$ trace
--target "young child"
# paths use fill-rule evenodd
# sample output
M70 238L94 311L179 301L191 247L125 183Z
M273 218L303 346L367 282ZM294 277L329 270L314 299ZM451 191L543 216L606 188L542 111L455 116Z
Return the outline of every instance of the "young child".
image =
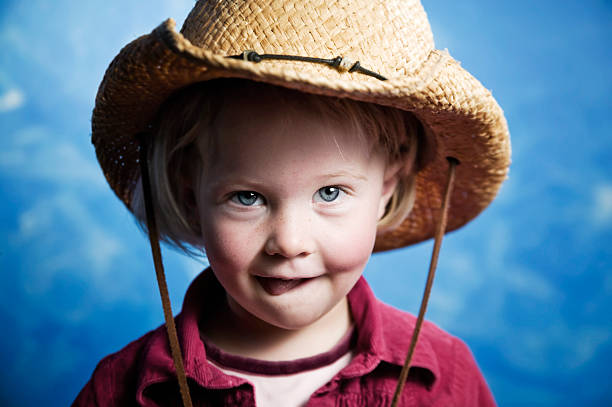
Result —
M436 51L425 13L417 0L248 1L198 1L178 34L170 20L125 47L110 66L101 85L93 115L93 143L110 186L149 232L167 323L102 360L73 406L173 406L184 405L207 406L387 406L395 402L402 406L495 406L491 393L466 345L433 325L377 301L361 275L373 251L398 248L432 237L438 224L437 251L442 233L462 226L490 204L506 174L509 163L509 137L503 113L488 91L445 52ZM189 253L204 252L211 266L192 282L174 326L167 296L157 241L161 239ZM407 373L396 386L411 345Z

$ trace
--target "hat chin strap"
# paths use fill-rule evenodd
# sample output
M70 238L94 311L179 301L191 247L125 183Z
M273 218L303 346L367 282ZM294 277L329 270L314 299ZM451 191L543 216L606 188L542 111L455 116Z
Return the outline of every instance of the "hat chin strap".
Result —
M140 140L140 165L144 198L148 234L152 252L158 285L160 292L165 319L165 324L167 332L174 365L177 375L181 394L184 407L192 407L192 403L187 383L185 371L170 301L161 254L159 239L159 233L155 220L151 190L148 167L148 144L146 135L141 135Z
M433 283L442 241L446 229L450 204L450 198L452 191L455 178L455 170L460 161L453 157L446 157L449 163L449 167L446 186L442 205L440 218L437 227L435 237L433 250L425 287L417 319L408 352L402 369L399 376L391 407L397 407L399 402L400 397L408 375L411 361L415 350L427 307Z

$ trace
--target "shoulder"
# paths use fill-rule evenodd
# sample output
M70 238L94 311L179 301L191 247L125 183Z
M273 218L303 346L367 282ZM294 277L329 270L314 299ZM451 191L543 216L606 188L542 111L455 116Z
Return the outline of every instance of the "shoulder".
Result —
M436 393L441 392L450 395L452 402L461 405L496 406L488 386L475 360L471 351L464 341L442 329L432 322L424 321L418 340L416 352L413 359L413 366L424 366L434 374L435 380L432 391ZM392 353L389 357L398 365L403 365L406 354L416 322L416 316L400 310L377 299L387 350Z
M384 336L386 340L394 342L398 341L403 345L410 342L412 332L416 324L416 316L412 314L398 309L377 299L377 304L381 316ZM457 344L464 344L461 340L438 327L437 325L429 321L425 320L421 328L419 339L427 343L438 354L444 358L455 352Z
M162 327L151 331L127 345L120 350L103 358L96 367L90 379L78 395L72 406L112 406L129 404L128 400L133 403L137 390L137 383L143 359L153 339L157 337Z

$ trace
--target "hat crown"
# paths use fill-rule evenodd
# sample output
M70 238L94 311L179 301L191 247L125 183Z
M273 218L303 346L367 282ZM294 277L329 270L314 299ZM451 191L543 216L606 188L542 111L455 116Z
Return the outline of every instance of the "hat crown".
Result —
M220 55L236 55L248 50L264 53L329 58L340 56L360 61L362 65L383 75L409 75L415 73L434 48L433 37L425 11L417 0L199 0L184 22L181 32L192 44Z

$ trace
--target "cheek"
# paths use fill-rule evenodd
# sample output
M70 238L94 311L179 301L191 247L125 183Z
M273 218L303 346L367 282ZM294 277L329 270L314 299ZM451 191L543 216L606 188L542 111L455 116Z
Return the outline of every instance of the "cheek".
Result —
M355 212L341 227L335 228L335 234L330 234L328 240L324 246L327 268L337 271L349 271L357 269L361 271L371 256L376 236L376 229L377 223L376 210Z
M222 219L215 218L215 216L209 216L202 226L202 230L204 246L208 260L213 268L218 269L242 269L247 267L257 252L257 243L253 237L255 235L247 225Z

